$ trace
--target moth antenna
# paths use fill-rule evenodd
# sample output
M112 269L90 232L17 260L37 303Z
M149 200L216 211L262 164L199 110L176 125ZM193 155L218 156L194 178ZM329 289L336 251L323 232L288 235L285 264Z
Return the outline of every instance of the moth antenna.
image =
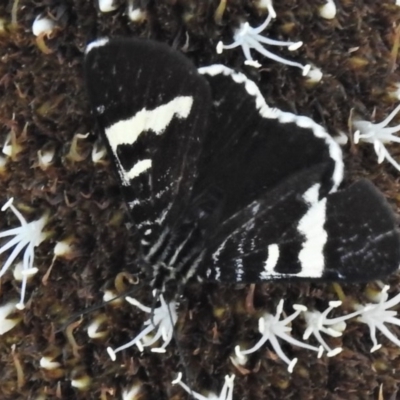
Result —
M79 317L81 317L89 313L101 308L105 306L113 301L126 296L131 295L138 289L134 288L116 296L111 299L99 304L96 304L80 312L78 312L72 315L59 329L54 332L58 333L64 330L75 320Z

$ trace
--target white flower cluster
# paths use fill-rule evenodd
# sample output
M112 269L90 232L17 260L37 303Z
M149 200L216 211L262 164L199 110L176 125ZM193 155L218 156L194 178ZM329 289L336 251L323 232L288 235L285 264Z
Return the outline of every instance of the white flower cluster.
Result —
M341 346L333 349L324 341L321 333L334 337L341 337L346 327L346 321L355 318L359 322L366 324L369 328L372 345L371 352L378 350L381 346L378 342L376 336L377 330L396 345L400 347L400 340L387 328L386 324L400 325L400 320L397 316L397 311L389 310L400 303L400 293L390 299L388 293L389 286L385 286L376 298L377 303L354 304L355 312L334 318L326 317L330 312L341 305L341 301L331 301L327 309L322 312L316 310L310 311L303 305L294 305L295 312L287 317L280 319L283 312L283 299L279 302L275 316L267 312L259 321L259 331L262 335L259 341L251 348L247 350L242 350L237 345L235 349L236 357L232 359L233 363L245 364L247 360L247 355L256 351L268 341L276 353L288 366L288 371L292 372L297 360L296 358L290 360L282 350L279 340L283 340L293 345L318 352L319 358L325 349L328 357L333 357L342 351ZM309 345L290 336L291 328L290 323L301 314L305 318L306 328L303 335L304 341L313 335L320 344L319 348Z
M319 354L321 353L320 349L302 342L294 338L290 335L291 329L290 323L303 312L304 312L308 309L302 305L294 305L295 312L289 316L281 320L281 316L283 312L283 306L284 302L282 298L277 307L276 314L265 313L259 320L259 331L262 336L258 342L250 349L242 351L237 345L235 351L238 361L242 360L244 363L247 361L245 356L254 352L261 348L268 340L277 354L288 366L288 371L292 372L294 367L298 360L297 358L290 360L283 351L279 343L279 339L283 340L293 345L315 351Z

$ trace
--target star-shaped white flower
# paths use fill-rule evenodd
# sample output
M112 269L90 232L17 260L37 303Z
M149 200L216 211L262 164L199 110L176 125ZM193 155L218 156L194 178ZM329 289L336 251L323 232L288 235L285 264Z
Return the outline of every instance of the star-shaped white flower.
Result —
M35 36L39 36L44 34L48 35L53 31L55 27L55 23L53 20L42 15L38 15L35 19L32 26L32 31Z
M321 332L333 337L341 337L346 327L345 321L359 315L359 312L356 312L338 317L334 318L327 318L327 315L335 308L339 307L342 303L341 301L331 301L328 308L324 311L322 313L316 310L312 311L305 311L304 316L307 327L303 335L303 339L306 340L313 334L318 341L327 352L328 357L332 357L338 354L342 351L341 346L332 350L322 337L320 333Z
M262 65L252 57L250 50L253 49L264 56L268 58L286 65L301 68L303 76L307 75L311 69L311 65L305 65L285 59L267 50L263 45L282 46L288 47L290 51L296 50L304 44L301 41L297 42L286 42L268 38L259 34L267 28L273 18L275 18L276 14L270 12L264 23L258 27L252 28L248 22L241 23L238 29L234 30L234 42L228 45L224 45L221 41L217 44L217 53L220 54L225 50L232 49L241 46L246 59L245 64L254 66L258 68Z
M376 332L377 329L385 336L396 345L400 348L400 341L386 326L387 323L400 326L400 319L396 317L397 315L397 311L389 310L391 308L398 305L400 302L400 293L388 300L389 296L387 292L390 286L385 286L380 293L378 303L369 303L364 305L358 304L354 307L359 314L358 321L368 325L370 332L370 336L374 346L371 349L371 353L381 348L382 345L377 343Z
M144 322L145 327L136 337L126 344L121 346L114 350L110 346L107 350L112 360L116 360L116 353L121 351L134 345L138 347L140 351L144 351L144 346L150 346L157 342L161 338L163 342L161 347L151 349L152 352L164 353L167 345L169 344L173 337L173 332L177 319L177 315L176 311L177 303L173 301L166 303L162 294L159 295L160 307L156 308L152 311L150 307L145 306L132 297L126 297L126 300L143 311L150 314L153 312L152 318L150 318ZM153 337L149 337L149 334L156 331Z
M361 141L367 142L373 144L375 152L378 158L378 163L382 163L385 159L391 163L396 169L400 171L400 165L390 154L384 145L390 143L400 143L400 137L393 135L400 131L400 125L389 127L387 126L400 111L400 103L389 115L386 119L379 123L375 124L371 122L363 120L357 120L353 121L353 125L356 130L354 134L354 143L358 143Z
M245 363L246 358L245 356L258 350L268 341L270 342L274 350L277 354L288 366L288 371L291 373L294 367L297 362L297 358L290 360L283 351L279 343L279 339L283 340L293 345L318 352L320 357L323 349L312 346L302 342L292 337L290 334L292 328L288 325L302 312L304 312L308 309L302 305L293 305L295 312L289 316L281 320L280 319L283 312L283 305L284 301L282 298L277 307L276 314L274 315L267 313L259 319L259 330L262 335L261 339L251 348L243 351L237 345L235 350L238 361L241 357Z
M20 253L24 250L23 262L19 272L22 278L21 294L20 301L16 306L19 310L24 308L24 301L26 290L27 279L38 271L33 265L34 261L34 248L41 244L48 236L43 230L49 217L45 215L38 220L28 223L19 211L13 206L13 197L0 209L3 211L10 208L22 225L19 227L0 232L0 238L11 236L14 237L0 247L0 254L14 247L14 248L10 255L7 259L0 271L0 277L2 277Z

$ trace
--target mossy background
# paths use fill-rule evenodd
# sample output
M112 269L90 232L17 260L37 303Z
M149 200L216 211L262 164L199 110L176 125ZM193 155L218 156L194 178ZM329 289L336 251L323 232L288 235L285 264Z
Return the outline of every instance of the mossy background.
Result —
M83 52L87 42L101 36L137 36L163 41L183 51L198 67L218 62L242 71L259 85L269 105L311 117L335 134L340 130L349 134L350 144L344 147L347 183L366 176L378 186L398 212L400 203L399 172L387 163L378 165L371 145L352 146L348 120L352 111L366 119L380 121L395 107L396 100L388 94L400 80L397 57L400 37L400 9L393 0L335 0L338 15L331 21L319 17L318 8L324 1L289 0L275 1L276 19L264 34L274 38L303 41L304 45L292 54L280 48L271 49L277 54L304 63L312 63L324 72L323 81L311 86L301 75L300 70L257 57L264 66L259 69L244 66L240 49L217 55L214 49L219 39L230 44L233 29L243 19L256 26L265 20L266 12L259 9L255 0L227 0L225 8L220 0L139 1L148 18L142 23L131 23L126 15L127 4L121 0L116 12L99 13L96 1L9 0L0 3L0 119L0 145L12 131L18 151L8 162L0 180L0 205L13 196L16 205L30 222L49 210L51 237L36 250L35 264L40 270L29 284L27 309L19 314L22 320L14 329L0 337L0 399L121 399L122 392L135 384L142 385L141 399L187 399L188 395L170 383L178 371L183 371L182 358L190 375L183 378L196 391L212 389L219 394L225 374L236 373L234 399L396 399L400 381L400 349L379 335L383 348L370 355L371 344L367 326L352 321L342 338L328 340L334 346L343 345L344 351L336 357L317 359L314 353L283 345L290 358L298 357L299 361L292 375L268 345L252 356L247 366L239 371L230 361L235 345L252 346L258 338L257 320L264 311L274 312L279 299L285 298L285 311L290 315L294 302L324 310L329 301L338 299L339 287L327 284L257 284L254 288L208 284L190 286L181 302L176 333L179 344L173 341L165 354L139 353L136 347L118 354L116 363L106 353L106 346L117 347L138 334L147 316L125 302L107 306L76 320L72 334L59 330L71 316L101 302L104 291L110 289L117 293L132 286L128 274L135 274L135 252L126 212L109 160L94 164L89 156L97 139L83 82ZM32 22L42 12L56 20L56 29L41 45L31 32ZM74 250L69 259L58 258L46 284L41 281L52 261L55 243L71 238ZM352 300L365 301L366 285L341 285L346 300L338 313L351 309ZM19 297L19 286L9 271L1 280L0 304ZM86 326L100 314L105 318L103 340L88 339ZM55 148L55 162L43 171L38 164L38 150ZM45 354L53 354L61 366L51 371L40 368L39 360ZM147 305L151 304L150 288L140 281L135 297ZM19 223L9 211L0 217L0 232ZM72 388L70 380L79 377L90 379L85 391ZM391 293L398 293L400 285L399 275L387 278ZM300 339L303 331L302 319L293 322L293 335ZM400 160L399 145L390 146L391 155ZM89 136L72 145L74 136L88 132ZM400 330L391 325L391 330L400 336Z

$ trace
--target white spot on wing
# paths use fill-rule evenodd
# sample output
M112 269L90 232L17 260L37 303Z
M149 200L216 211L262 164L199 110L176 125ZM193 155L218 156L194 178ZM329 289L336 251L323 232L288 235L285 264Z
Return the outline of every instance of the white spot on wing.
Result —
M278 261L280 253L279 248L277 244L272 244L268 246L268 257L265 263L265 273L264 270L261 274L261 278L267 279L270 275L275 273L274 269Z
M151 168L152 164L152 162L149 158L144 160L138 161L130 170L125 172L124 177L125 175L125 179L133 179L142 173Z
M244 259L240 258L236 260L235 261L235 267L236 281L241 283L244 272L243 265L243 260Z
M315 184L305 192L303 199L307 202L310 207L306 213L299 222L297 229L305 238L302 248L299 254L299 259L301 263L302 270L295 276L302 277L313 277L318 278L323 275L324 267L324 259L323 250L327 240L328 235L324 228L326 216L326 198L318 200L320 184Z
M134 199L134 200L128 203L129 208L132 209L137 205L141 204L141 200L139 199Z
M153 110L147 110L144 108L129 119L119 121L106 129L106 134L114 153L120 144L131 144L135 143L141 133L150 130L158 135L163 133L175 116L178 118L187 118L190 112L193 102L193 98L190 96L179 96L167 103L158 107Z
M104 130L111 148L114 154L117 155L117 149L119 145L133 145L137 140L141 133L147 131L151 131L158 135L162 134L171 122L174 117L181 118L187 118L191 110L193 102L193 97L189 96L179 96L165 104L160 106L151 111L144 108L136 113L133 117L125 120L119 121ZM125 171L119 162L119 170L123 186L130 186L130 175L131 171Z
M100 38L88 44L85 50L85 54L87 55L92 49L97 47L101 47L108 43L109 41L109 39L107 38Z
M101 106L96 107L96 110L99 115L103 114L105 110L105 106L103 105L99 105Z

